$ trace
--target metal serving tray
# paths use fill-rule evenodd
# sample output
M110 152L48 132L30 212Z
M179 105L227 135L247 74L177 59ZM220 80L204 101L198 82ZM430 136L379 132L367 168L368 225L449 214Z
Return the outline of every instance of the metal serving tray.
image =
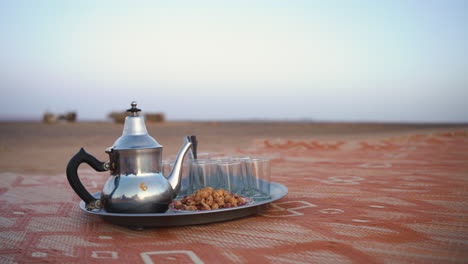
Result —
M166 213L135 214L109 213L103 209L87 210L83 201L80 201L79 205L82 210L87 213L101 216L106 221L114 224L127 226L136 229L141 229L145 227L158 227L181 226L188 225L205 224L236 219L259 213L268 207L269 203L276 201L283 197L288 193L288 189L282 184L271 182L271 199L260 201L254 201L253 203L238 207L220 209L205 211L196 211L192 212L184 211L183 212L169 209ZM93 194L96 198L100 197L100 192Z

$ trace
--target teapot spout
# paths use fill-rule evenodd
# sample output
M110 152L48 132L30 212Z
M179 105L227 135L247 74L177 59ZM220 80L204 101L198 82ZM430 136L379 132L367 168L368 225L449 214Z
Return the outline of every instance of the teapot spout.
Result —
M188 136L184 138L184 143L180 150L179 151L175 162L172 169L168 177L168 181L174 191L174 197L179 193L181 185L182 171L182 169L183 161L188 151L192 145Z

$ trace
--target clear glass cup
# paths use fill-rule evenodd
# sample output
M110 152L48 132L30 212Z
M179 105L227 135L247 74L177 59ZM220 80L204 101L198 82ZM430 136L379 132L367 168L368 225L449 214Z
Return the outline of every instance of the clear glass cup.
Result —
M262 200L266 200L271 198L270 193L271 172L271 168L270 159L262 157L252 157L245 161L246 167L246 181L248 188L247 192L247 196L251 197L255 200L261 201Z
M182 166L181 187L181 188L178 194L178 200L181 197L191 194L192 190L191 188L192 184L191 180L189 176L189 168L191 160L189 159L188 159L183 162ZM163 160L162 163L162 171L163 175L167 178L172 170L174 163L175 165L175 160L171 159L167 159L169 160Z
M242 173L242 164L240 161L227 159L225 160L220 160L216 162L217 172L221 179L221 184L219 187L228 191L234 194L241 194L245 187L244 176Z
M170 159L166 160L166 159L162 161L162 171L163 175L167 178L169 175L171 171L174 164L175 160Z
M247 161L245 160L249 160L252 158L249 156L229 156L229 159L232 160L243 162Z
M246 161L250 160L252 158L249 156L230 156L230 160L237 161L239 161L241 164L241 168L240 177L242 177L243 184L244 188L238 191L239 193L237 194L244 196L250 196L251 194L249 186L249 184L247 176L247 165Z
M197 159L217 159L219 157L225 157L225 154L216 152L198 152L197 155Z
M191 185L190 189L191 193L203 188L207 187L218 188L221 184L221 178L217 175L216 170L216 162L206 159L197 159L189 161L189 176Z
M178 195L183 197L184 196L190 195L192 192L192 179L191 179L189 174L190 162L184 162L182 166L181 186L181 188Z
M203 160L208 159L210 159L213 155L213 153L209 152L198 152L197 155L197 159Z
M223 162L227 162L231 160L230 157L226 156L215 156L217 157L213 157L209 159L217 163Z

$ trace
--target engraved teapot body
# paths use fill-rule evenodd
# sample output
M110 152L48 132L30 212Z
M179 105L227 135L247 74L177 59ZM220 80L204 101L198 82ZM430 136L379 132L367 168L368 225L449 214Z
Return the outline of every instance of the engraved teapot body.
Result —
M167 179L162 173L162 156L163 148L155 139L148 135L143 117L137 114L141 110L136 108L136 103L132 101L132 108L128 110L132 114L126 117L122 135L106 152L109 156L109 162L101 162L91 155L85 152L83 148L71 159L67 167L67 177L71 186L84 202L89 210L104 208L107 212L122 213L161 213L166 211L169 205L179 192L181 183L183 159L192 145L190 137L186 137L183 145L180 149L172 170ZM82 163L87 163L97 171L105 171L110 170L110 175L102 189L100 197L93 197L84 187L80 181L77 172L78 166Z

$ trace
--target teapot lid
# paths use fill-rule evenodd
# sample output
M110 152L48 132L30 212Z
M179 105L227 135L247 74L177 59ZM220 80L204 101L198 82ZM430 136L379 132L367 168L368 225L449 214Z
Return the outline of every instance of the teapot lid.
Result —
M115 141L113 145L112 149L120 150L125 149L134 149L157 148L163 147L152 137L148 134L143 116L139 116L138 113L142 110L137 108L137 104L134 100L131 104L131 108L126 111L131 113L131 115L126 117L123 131L122 136Z

